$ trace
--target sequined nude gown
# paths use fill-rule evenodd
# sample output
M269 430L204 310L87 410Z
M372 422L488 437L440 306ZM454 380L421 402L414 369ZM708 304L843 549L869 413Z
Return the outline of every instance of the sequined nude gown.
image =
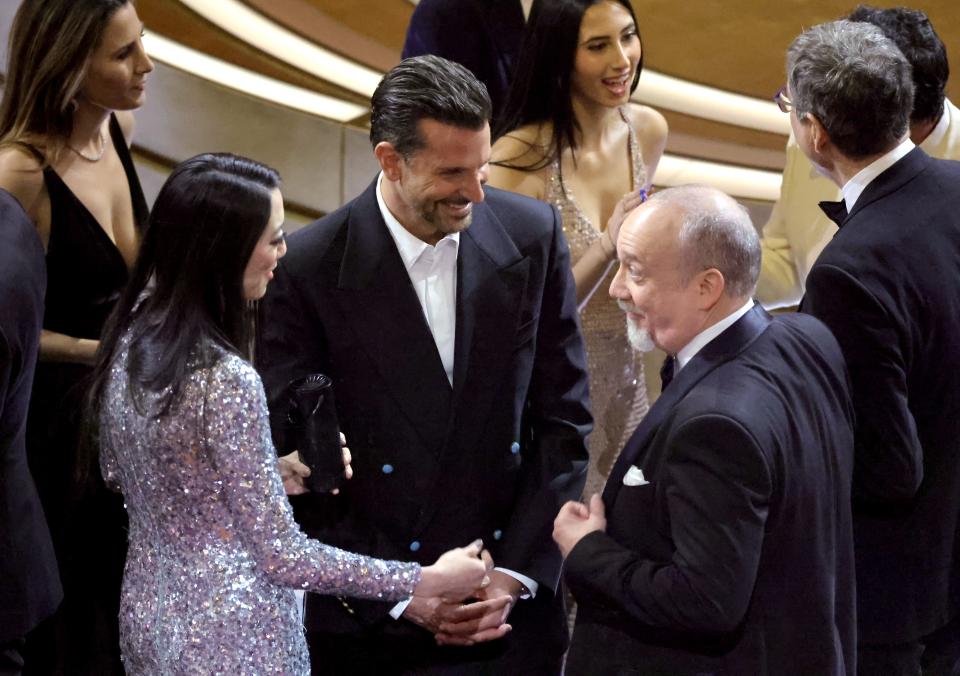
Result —
M588 440L590 463L584 492L586 496L602 491L606 479L620 451L649 408L641 358L628 344L624 314L606 292L616 271L613 267L600 283L592 297L582 309L580 315L587 356L591 406L594 419L594 429ZM571 264L575 264L601 235L601 231L581 212L574 196L563 184L558 157L550 166L545 198L559 210L571 256ZM621 117L628 128L628 142L633 174L633 188L638 189L646 183L646 174L633 128L628 121L625 111L621 109Z
M121 648L127 674L310 674L309 660L293 588L389 601L409 597L421 574L418 564L384 561L345 552L309 539L297 528L284 492L269 431L267 406L262 384L253 367L239 357L223 351L214 367L195 370L187 377L180 398L163 417L151 419L137 412L156 409L156 395L142 396L136 407L126 378L127 344L122 343L109 377L101 417L101 469L108 484L121 488L129 515L129 547L123 583L120 618Z

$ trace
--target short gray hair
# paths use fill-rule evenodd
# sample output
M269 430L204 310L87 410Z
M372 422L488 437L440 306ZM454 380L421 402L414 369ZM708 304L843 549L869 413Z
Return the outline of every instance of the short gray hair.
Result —
M842 154L851 159L858 160L887 151L906 134L913 105L914 89L911 66L894 42L885 36L881 29L871 24L841 20L816 26L804 32L794 40L787 52L787 75L791 97L798 119L811 112L825 128L832 142Z
M760 272L761 250L758 234L745 207L720 190L702 185L686 185L660 191L654 194L650 201L670 206L681 211L681 223L678 234L681 274L685 285L699 272L715 267L722 275L725 282L725 294L734 298L753 296Z

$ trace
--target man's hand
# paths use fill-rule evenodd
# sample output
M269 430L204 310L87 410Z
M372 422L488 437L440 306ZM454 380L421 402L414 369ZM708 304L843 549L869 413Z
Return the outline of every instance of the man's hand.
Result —
M605 531L606 526L605 509L604 504L599 494L594 494L590 500L589 507L579 502L569 501L562 507L554 522L553 538L557 545L565 559L577 543L588 533L598 530Z
M473 595L478 600L463 606L464 612L459 618L446 621L440 626L440 631L434 633L438 643L442 645L468 645L500 638L511 630L511 625L507 624L507 620L523 589L523 585L515 578L498 570L491 570L489 574L490 582L486 587L476 590Z
M303 480L309 476L311 472L308 466L302 463L298 452L295 451L285 456L278 457L278 469L283 482L284 488L287 495L299 495L308 492Z
M439 644L466 646L499 638L509 632L511 627L501 621L509 611L512 599L508 594L497 598L465 604L445 602L436 597L424 597L414 596L404 611L402 616L433 633Z

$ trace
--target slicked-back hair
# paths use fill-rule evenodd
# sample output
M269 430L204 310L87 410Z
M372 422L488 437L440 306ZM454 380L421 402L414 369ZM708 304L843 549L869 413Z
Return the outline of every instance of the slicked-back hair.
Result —
M949 77L949 67L945 46L935 31L927 15L922 11L902 7L882 9L860 5L847 18L851 21L866 22L878 26L898 47L911 65L914 85L914 100L911 118L913 123L934 122L942 115L946 87Z
M370 139L373 146L383 141L390 142L396 151L407 159L424 146L425 142L419 132L419 121L426 119L469 130L481 130L491 120L492 106L486 87L467 69L459 64L434 55L424 55L405 59L382 78L371 99L371 122Z
M910 64L894 43L872 24L842 20L816 26L804 32L793 41L787 53L787 77L796 115L804 124L803 116L813 114L825 128L832 142L842 154L854 161L887 152L906 134L913 105L914 88Z
M515 73L503 112L499 117L493 135L494 141L517 128L529 124L549 122L553 125L550 145L542 160L529 166L517 165L508 160L500 163L511 168L529 171L537 171L548 165L568 147L576 152L576 137L579 130L573 111L571 83L579 40L580 27L586 11L604 0L549 0L533 4ZM628 11L636 26L638 38L641 42L641 55L630 89L631 93L636 89L643 66L642 41L635 12L629 0L615 0Z
M682 283L687 284L695 275L712 268L718 270L724 278L726 295L733 298L745 298L753 295L760 274L761 252L759 237L746 208L721 191L704 185L686 185L655 192L650 202L671 206L681 212L681 223L678 234L678 242Z

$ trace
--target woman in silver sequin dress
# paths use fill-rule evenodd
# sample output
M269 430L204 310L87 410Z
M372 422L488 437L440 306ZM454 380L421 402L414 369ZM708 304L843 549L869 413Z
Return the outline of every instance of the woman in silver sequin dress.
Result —
M607 293L614 271L616 235L625 213L641 202L641 190L648 190L668 136L666 120L653 109L628 102L642 68L642 51L636 18L628 0L569 0L539 4L533 13L507 106L496 131L489 183L552 203L559 211L570 250L588 360L590 393L595 426L589 440L591 461L584 495L600 491L617 455L648 409L642 357L634 354L627 341L624 315Z
M126 671L133 674L309 674L309 661L293 589L394 601L419 593L460 599L482 584L488 559L480 560L480 543L446 553L432 566L374 559L342 551L308 539L296 526L284 491L271 438L264 389L247 357L252 321L250 302L262 297L285 248L279 175L263 165L231 155L203 155L181 164L166 182L157 199L131 281L106 327L96 370L90 410L97 416L101 468L106 481L123 492L131 526L120 613L121 648Z

